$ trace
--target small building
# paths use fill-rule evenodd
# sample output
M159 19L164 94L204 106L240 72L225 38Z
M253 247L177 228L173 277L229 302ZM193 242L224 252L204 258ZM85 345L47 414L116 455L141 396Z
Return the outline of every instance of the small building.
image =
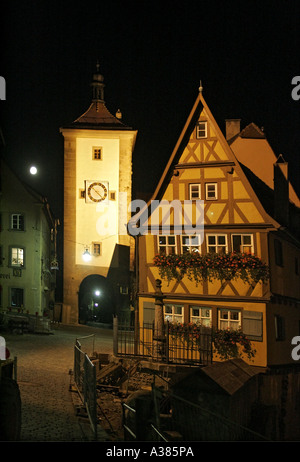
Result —
M235 441L261 439L259 434L250 429L253 424L253 412L259 397L258 392L259 388L257 379L259 374L258 369L250 366L240 359L235 359L218 363L191 371L173 385L171 398L173 425L182 436L184 441Z
M1 156L1 167L0 174L1 178L0 207L0 308L2 312L23 313L40 316L47 314L53 309L55 301L56 273L57 268L56 249L56 233L58 222L53 216L47 199L35 191L16 176L5 160Z

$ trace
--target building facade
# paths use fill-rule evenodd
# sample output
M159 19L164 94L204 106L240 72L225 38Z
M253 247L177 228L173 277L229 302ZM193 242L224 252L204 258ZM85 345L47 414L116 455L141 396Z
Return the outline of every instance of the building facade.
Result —
M127 233L126 225L129 218L128 210L131 199L132 153L134 148L137 132L123 122L120 110L114 116L107 110L104 98L104 84L98 66L91 83L93 94L91 105L85 113L72 123L61 128L64 141L64 247L63 295L64 309L68 311L68 318L71 323L94 321L101 322L112 322L113 314L129 314L129 289L135 243Z
M49 315L53 309L55 300L56 272L57 268L56 251L56 231L58 223L54 218L46 198L41 196L21 181L17 177L4 160L1 157L1 168L0 172L1 178L0 213L1 220L0 241L0 307L3 312L23 313L40 316Z
M293 362L291 340L300 333L300 281L299 200L288 179L288 167L282 156L275 156L268 143L263 132L252 124L243 132L237 129L237 121L227 121L227 140L218 126L200 90L199 94L152 198L146 207L147 224L138 237L137 310L139 323L152 322L155 317L155 302L156 280L161 278L164 301L164 317L171 322L199 324L216 329L241 329L251 341L256 352L251 364L264 367L271 365L289 364ZM200 271L195 268L197 258L205 262L205 268ZM179 206L182 211L182 228L175 216ZM163 201L173 206L165 212L162 206ZM189 206L189 214L182 210ZM198 218L203 227L196 225Z

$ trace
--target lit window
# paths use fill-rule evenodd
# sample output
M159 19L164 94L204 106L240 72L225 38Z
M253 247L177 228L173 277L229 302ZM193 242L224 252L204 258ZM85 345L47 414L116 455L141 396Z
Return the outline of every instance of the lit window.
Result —
M189 187L189 198L190 200L197 199L201 199L201 184L190 184Z
M232 248L234 252L242 253L246 253L253 254L253 237L251 234L247 234L243 235L234 234L233 236L232 234Z
M14 230L24 230L24 215L20 214L12 214L11 217L11 229Z
M205 186L206 200L217 200L217 183L207 183Z
M24 298L24 293L23 289L17 288L11 288L10 292L11 298L10 302L12 307L21 307L23 306Z
M165 305L164 310L165 321L174 322L183 323L183 306L179 305Z
M100 147L93 147L93 160L102 160L102 148Z
M169 236L165 235L167 236L159 235L158 238L159 253L165 254L168 255L172 254L176 254L176 237L173 235Z
M12 247L11 250L11 266L17 267L24 266L24 249L22 248L16 247Z
M201 307L193 306L191 307L190 308L190 321L193 323L207 327L211 327L211 312L212 312L211 308L205 307Z
M201 121L203 122L198 122L196 130L196 135L197 139L206 138L207 136L207 122L205 121Z
M241 312L236 310L232 310L222 309L219 312L219 328L223 330L228 329L237 330L241 328Z
M220 235L216 234L218 235L207 235L207 252L210 253L219 253L219 254L228 252L227 251L227 236L225 235Z
M199 235L181 235L181 245L182 253L190 252L200 252L200 247L201 243Z

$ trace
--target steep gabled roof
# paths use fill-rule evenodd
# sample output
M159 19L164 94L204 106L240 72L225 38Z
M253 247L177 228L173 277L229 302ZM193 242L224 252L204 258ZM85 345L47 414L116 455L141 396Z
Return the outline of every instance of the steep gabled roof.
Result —
M217 137L229 160L234 166L234 168L242 180L244 185L255 204L259 212L264 218L265 222L277 228L281 225L273 218L263 206L260 200L243 170L236 156L230 147L217 123L212 114L203 96L202 91L200 91L183 129L167 164L161 178L151 199L151 200L160 200L174 172L174 169L186 145L203 109L204 110L213 127ZM201 168L201 163L198 164Z

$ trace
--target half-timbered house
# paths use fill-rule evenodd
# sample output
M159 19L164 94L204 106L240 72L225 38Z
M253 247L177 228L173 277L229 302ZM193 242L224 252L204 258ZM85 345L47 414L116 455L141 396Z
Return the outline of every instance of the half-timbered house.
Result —
M171 322L200 324L217 329L240 329L249 338L256 353L251 363L261 367L293 363L291 340L300 333L300 279L299 200L288 179L288 166L282 155L275 155L267 141L264 132L252 123L242 132L237 126L237 121L227 121L227 136L222 133L207 104L201 89L151 200L147 205L149 219L146 226L137 238L137 314L139 324L153 322L155 315L155 302L156 280L161 279L162 285L164 318ZM201 271L194 266L196 259L202 257Z

